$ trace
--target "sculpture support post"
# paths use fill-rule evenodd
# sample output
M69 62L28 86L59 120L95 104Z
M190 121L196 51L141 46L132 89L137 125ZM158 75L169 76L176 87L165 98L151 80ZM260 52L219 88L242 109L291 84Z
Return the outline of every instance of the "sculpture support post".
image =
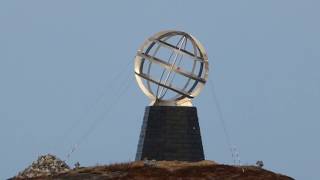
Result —
M144 118L139 140L138 149L136 155L136 160L150 159L159 160L168 160L191 161L199 161L204 160L204 155L199 124L197 114L197 109L194 107L172 106L148 106L145 110Z

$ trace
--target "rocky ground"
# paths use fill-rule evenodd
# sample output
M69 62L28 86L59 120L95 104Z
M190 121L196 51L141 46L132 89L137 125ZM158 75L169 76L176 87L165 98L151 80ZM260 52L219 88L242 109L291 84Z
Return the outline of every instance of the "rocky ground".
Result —
M40 156L37 160L32 163L31 165L21 172L18 173L17 178L31 178L41 176L49 176L49 175L62 173L70 171L70 168L66 163L55 156L53 155L48 154L46 155Z
M219 164L212 161L203 161L191 163L190 162L170 161L140 161L107 165L103 166L85 167L79 167L71 169L62 161L51 155L40 156L39 159L30 166L11 179L29 179L38 180L42 179L65 180L71 180L75 179L84 180L111 179L124 179L137 180L141 179L164 180L172 179L195 180L206 180L204 179L213 180L293 180L293 178L272 172L256 166L234 166ZM54 164L49 165L49 161Z

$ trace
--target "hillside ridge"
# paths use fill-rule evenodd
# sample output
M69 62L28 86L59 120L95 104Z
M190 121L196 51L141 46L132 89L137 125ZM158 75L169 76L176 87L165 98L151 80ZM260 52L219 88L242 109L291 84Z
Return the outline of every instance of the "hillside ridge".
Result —
M202 179L223 180L293 180L293 178L280 174L272 172L256 166L234 166L222 164L218 164L213 161L208 161L208 160L196 162L170 161L151 161L146 160L144 161L138 161L123 163L119 163L108 165L102 165L90 167L78 167L65 172L29 178L17 176L10 179L27 179L38 180L42 179L65 180L77 179L81 180L106 179L152 179L156 180L177 179L204 180Z

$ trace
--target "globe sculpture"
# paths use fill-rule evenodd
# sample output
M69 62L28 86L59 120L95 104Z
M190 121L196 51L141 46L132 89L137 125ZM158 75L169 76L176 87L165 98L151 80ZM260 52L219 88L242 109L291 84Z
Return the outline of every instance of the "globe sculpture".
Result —
M191 99L198 95L203 88L208 78L208 59L204 48L196 38L186 32L178 31L161 31L145 41L139 49L135 58L135 75L137 83L146 96L147 95L151 101L151 105L158 106L192 106Z
M136 156L136 160L143 160L147 159L156 160L164 160L168 161L172 160L185 161L200 161L205 159L202 143L199 123L197 113L197 108L192 105L191 100L198 95L203 88L208 78L208 59L205 50L199 41L191 35L185 32L179 31L162 31L147 39L139 49L135 58L135 75L138 85L151 101L151 104L145 108L144 116L139 139Z

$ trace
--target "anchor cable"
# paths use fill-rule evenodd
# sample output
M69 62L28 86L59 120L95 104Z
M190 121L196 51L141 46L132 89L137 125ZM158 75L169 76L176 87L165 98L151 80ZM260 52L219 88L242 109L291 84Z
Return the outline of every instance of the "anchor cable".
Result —
M95 110L99 102L103 101L102 100L106 95L107 90L112 89L113 89L113 84L110 85L110 83L106 83L107 85L108 86L104 86L103 90L97 97L93 103L87 107L87 110L83 113L81 117L72 122L68 129L63 134L60 139L64 139L70 135L75 128L85 120L89 113ZM114 74L110 81L113 82L117 82L118 78L120 78L122 74L126 74L122 72L124 71L118 71L118 73ZM132 61L129 61L120 68L121 69L125 69L126 73L128 70L129 65L131 65Z
M99 123L107 116L108 116L113 109L117 104L122 97L129 88L130 84L129 80L131 76L127 76L127 78L122 81L122 88L119 88L120 90L116 92L116 95L114 101L110 101L113 103L108 102L106 110L101 117L93 121L89 127L89 128L79 139L72 147L70 151L67 155L67 159L69 159L71 155L80 145L94 130ZM90 108L79 120L74 122L73 124L74 126L70 127L68 132L63 135L66 136L71 133L71 131L75 128L75 125L79 125L85 118L89 112L89 111L96 110L96 107L99 102L102 101L103 97L106 95L107 89L114 89L114 87L109 85L110 86L106 86L105 91L96 98L95 103L90 106L89 108ZM119 82L119 80L118 80L122 74L128 75L128 67L131 63L133 61L131 61L126 64L125 72L124 74L122 70L114 76L112 82Z
M239 165L240 167L241 163L239 153L235 145L233 145L229 134L227 128L226 122L223 115L219 100L218 99L216 95L215 88L213 81L210 78L209 80L209 84L211 91L211 95L212 99L214 102L216 106L218 113L218 119L219 119L222 126L223 130L227 143L229 149L231 153L231 156L233 160L234 165Z
M127 90L128 90L130 85L130 82L129 79L124 87L116 97L116 99L110 104L109 105L107 109L102 115L99 119L98 117L94 122L92 122L89 128L79 139L72 147L70 151L67 155L67 160L71 158L70 157L77 149L89 136L95 129L99 123L107 117L112 112L113 108L115 108L119 101L123 96Z

